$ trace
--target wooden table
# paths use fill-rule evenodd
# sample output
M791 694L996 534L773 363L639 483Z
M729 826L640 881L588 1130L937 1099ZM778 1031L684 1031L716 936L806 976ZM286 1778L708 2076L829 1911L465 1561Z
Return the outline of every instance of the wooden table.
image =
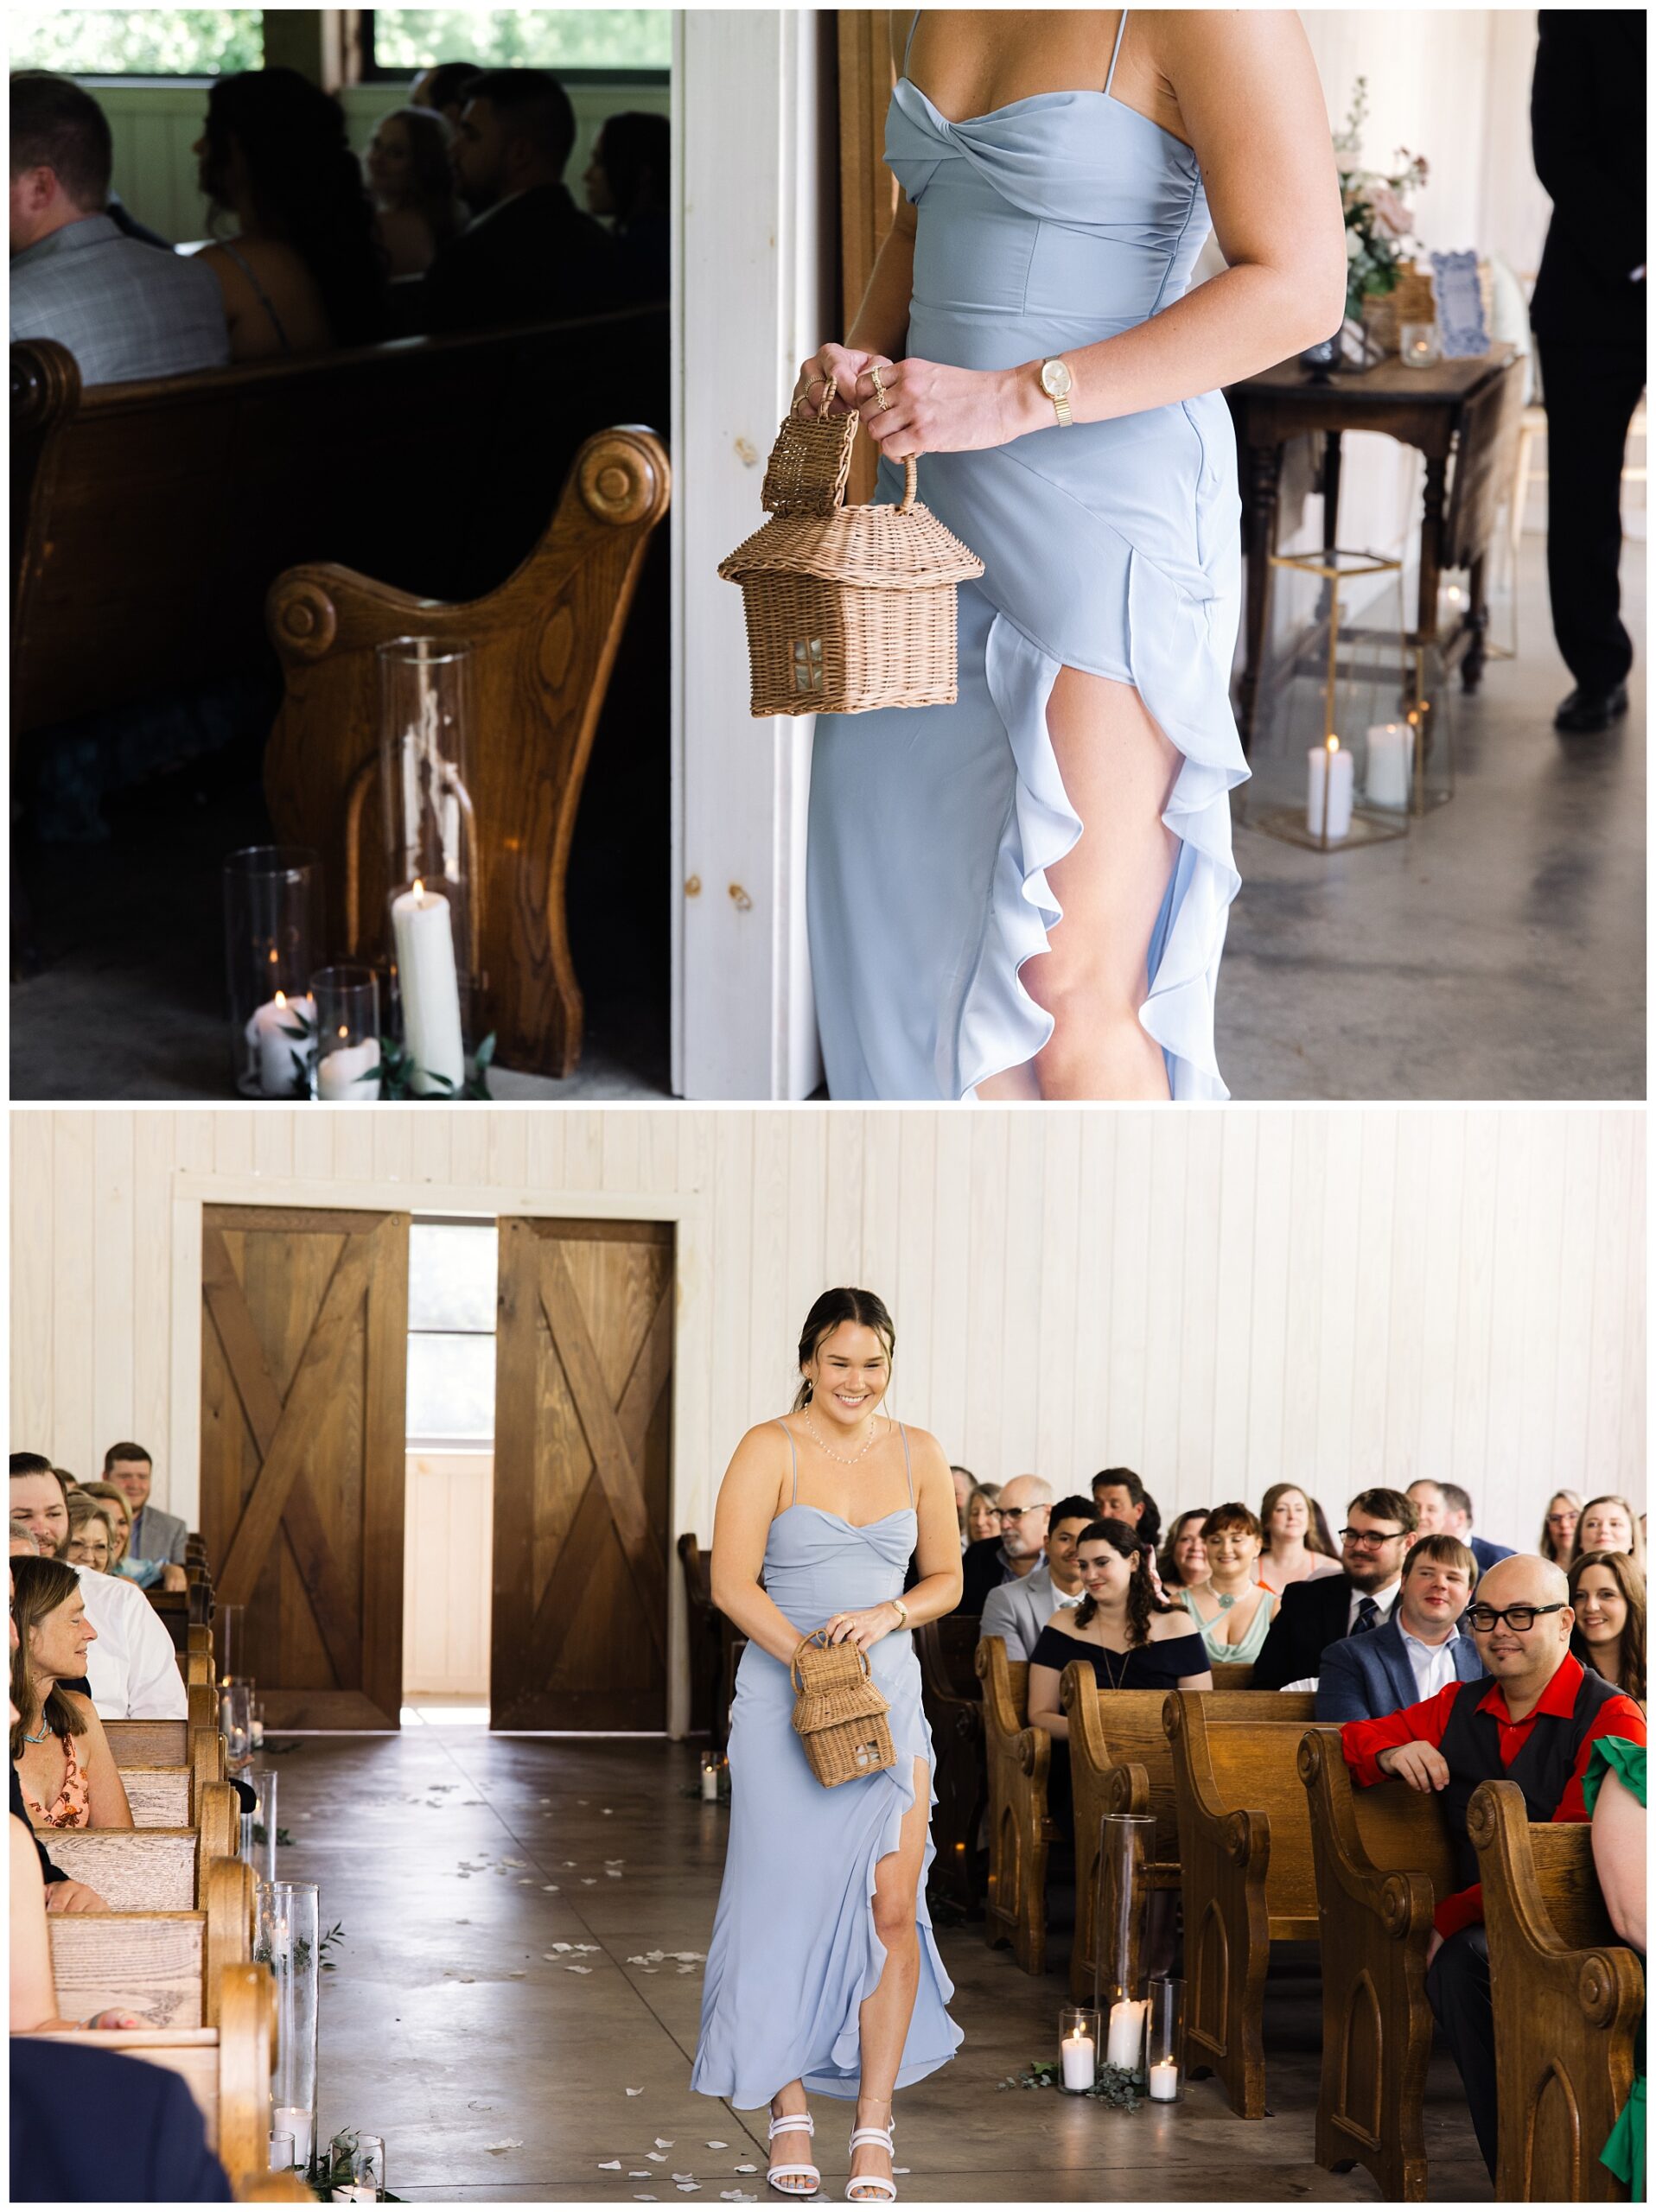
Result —
M1325 548L1336 546L1342 433L1347 430L1379 431L1418 448L1425 456L1417 621L1411 645L1439 647L1446 664L1459 658L1464 688L1475 689L1482 671L1487 618L1483 561L1492 531L1499 486L1491 461L1502 432L1521 401L1522 364L1508 344L1481 355L1413 369L1392 356L1367 371L1336 371L1324 381L1315 379L1296 357L1226 388L1243 464L1244 537L1247 564L1245 658L1238 718L1245 746L1251 743L1269 614L1271 573L1283 451L1291 437L1320 433L1324 440L1320 485L1323 503ZM1449 639L1437 639L1436 605L1441 570L1462 565L1469 570L1468 607ZM1457 456L1452 512L1447 498L1450 455Z

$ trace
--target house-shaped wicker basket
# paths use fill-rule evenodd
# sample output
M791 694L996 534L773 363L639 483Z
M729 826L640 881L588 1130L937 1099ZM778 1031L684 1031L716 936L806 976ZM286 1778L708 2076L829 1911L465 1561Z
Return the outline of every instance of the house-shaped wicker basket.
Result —
M851 1643L825 1644L820 1632L802 1641L796 1650L790 1671L797 1694L793 1722L817 1779L827 1787L895 1766L895 1756L888 1719L889 1701L873 1683L866 1655Z
M750 653L754 717L954 702L957 696L956 584L984 574L983 563L916 500L916 462L907 459L902 502L846 507L843 503L858 416L801 416L796 409L782 425L767 467L761 502L773 518L721 563L719 575L742 587Z

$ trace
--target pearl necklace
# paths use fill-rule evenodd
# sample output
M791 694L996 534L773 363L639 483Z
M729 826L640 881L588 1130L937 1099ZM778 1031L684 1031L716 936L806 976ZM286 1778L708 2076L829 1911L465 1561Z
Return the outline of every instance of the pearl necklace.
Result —
M870 1432L868 1440L858 1452L849 1457L835 1451L825 1440L817 1428L808 1406L802 1409L805 1421L818 1447L841 1464L856 1465L877 1440L877 1431L874 1425L876 1416L870 1415Z

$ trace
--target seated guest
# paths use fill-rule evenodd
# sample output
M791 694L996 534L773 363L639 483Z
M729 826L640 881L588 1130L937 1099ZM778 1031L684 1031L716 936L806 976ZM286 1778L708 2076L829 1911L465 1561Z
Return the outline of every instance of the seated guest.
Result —
M1165 1590L1176 1592L1205 1586L1208 1578L1208 1567L1201 1531L1210 1510L1204 1507L1186 1511L1175 1517L1157 1563L1159 1579Z
M1472 1530L1473 1503L1469 1494L1459 1485L1422 1479L1411 1484L1407 1494L1416 1505L1421 1534L1449 1534L1471 1548L1481 1574L1500 1560L1514 1556L1513 1550L1474 1535Z
M974 1478L970 1471L963 1467L951 1465L951 1473L956 1502L958 1522L963 1552L967 1540L967 1511L969 1502L976 1486Z
M670 123L664 114L634 111L610 117L602 127L583 181L588 211L595 216L614 218L614 233L618 245L621 296L642 303L667 301L670 294Z
M1569 1598L1576 1620L1570 1639L1570 1650L1581 1663L1642 1704L1646 1696L1646 1593L1643 1576L1627 1554L1609 1550L1580 1554L1568 1570Z
M13 2202L56 2204L118 2201L170 2204L234 2201L225 2171L207 2142L201 2113L182 2075L115 2050L16 2037L10 2045L10 2170ZM112 2028L127 2024L124 2015L105 2015L87 2024ZM63 2125L64 2113L74 2113L74 2125Z
M1342 1574L1296 1584L1286 1590L1255 1665L1252 1685L1254 1689L1315 1688L1324 1649L1353 1634L1366 1633L1388 1618L1399 1591L1402 1564L1417 1535L1417 1509L1409 1498L1392 1490L1377 1488L1360 1492L1347 1509L1348 1525L1341 1530Z
M1475 1680L1483 1671L1475 1644L1457 1627L1479 1580L1475 1560L1468 1548L1452 1536L1420 1536L1404 1560L1398 1598L1389 1619L1371 1631L1336 1642L1322 1653L1316 1694L1316 1717L1321 1723L1379 1717L1424 1700L1453 1682Z
M380 118L366 156L367 174L376 205L375 233L393 278L422 275L429 266L438 246L455 235L460 226L449 158L447 129L440 117L430 111L405 107Z
M73 1879L55 1865L29 1820L15 1764L9 1763L10 1791L9 1808L15 1826L33 1838L41 1879L45 1885L46 1909L49 1911L74 1912L102 1912L110 1910L105 1899L87 1885ZM17 1634L15 1619L8 1620L13 1650L16 1649ZM35 1555L32 1536L28 1540L27 1556ZM13 1889L14 1929L16 1924L16 1895ZM9 1707L14 1725L17 1715L15 1704Z
M13 2037L87 2029L128 2030L149 2024L128 2011L106 2011L83 2021L62 2018L52 1973L45 1901L33 1836L24 1821L14 1815L10 1822L10 2032ZM12 2201L38 2201L20 2188L15 2161L10 2183Z
M170 1636L143 1592L128 1581L78 1568L87 1617L97 1634L88 1655L88 1678L93 1706L102 1719L188 1718L188 1698ZM14 1452L10 1459L10 1503L12 1517L26 1521L44 1555L56 1559L68 1539L67 1510L64 1489L50 1462L40 1454Z
M466 229L438 251L424 278L399 288L398 326L434 332L484 328L531 320L579 317L614 307L619 298L615 244L593 219L577 209L562 179L575 138L574 112L562 84L547 71L526 68L488 70L472 80L450 152L456 187L473 219Z
M1419 1792L1438 1792L1462 1888L1437 1901L1428 1954L1427 1995L1459 2067L1481 2152L1493 2179L1498 2145L1497 2079L1488 1956L1476 1854L1467 1831L1467 1808L1480 1782L1505 1777L1522 1788L1531 1821L1585 1820L1583 1785L1595 1739L1614 1736L1642 1746L1646 1735L1640 1707L1571 1657L1567 1645L1573 1621L1563 1570L1533 1557L1512 1556L1485 1573L1468 1618L1485 1673L1383 1718L1349 1722L1342 1728L1342 1751L1357 1787L1370 1787L1392 1774Z
M230 357L226 331L213 278L191 259L158 251L124 235L106 212L112 161L110 127L99 104L78 85L45 73L22 72L10 79L10 330L12 340L46 339L62 343L76 358L83 386L165 377L222 366Z
M1028 1661L1048 1620L1080 1604L1082 1592L1077 1548L1081 1533L1096 1520L1089 1501L1076 1496L1061 1500L1051 1509L1042 1559L1028 1575L990 1590L984 1601L979 1636L1003 1638L1009 1662Z
M1093 1477L1090 1486L1099 1518L1119 1519L1137 1529L1141 1542L1149 1546L1153 1554L1160 1540L1161 1522L1159 1510L1137 1475L1128 1468L1118 1467L1102 1470Z
M1202 1525L1202 1540L1208 1567L1208 1580L1200 1588L1181 1589L1179 1599L1200 1630L1210 1662L1219 1669L1221 1683L1226 1665L1252 1664L1260 1651L1280 1601L1254 1577L1262 1542L1261 1525L1245 1504L1233 1501L1212 1510Z
M999 1528L998 1508L1001 1485L990 1484L979 1485L973 1490L967 1502L966 1513L966 1543L968 1548L973 1543L998 1539Z
M39 1827L131 1827L134 1823L118 1770L91 1700L64 1687L84 1679L95 1631L86 1619L80 1576L64 1560L18 1559L12 1567L12 1614L16 1639L13 1649L11 1700L18 1717L11 1727L11 1754L31 1821Z
M128 1551L137 1560L182 1562L186 1557L188 1530L184 1519L163 1512L150 1501L154 1471L151 1454L140 1444L125 1440L110 1446L105 1458L103 1482L114 1485L126 1499L131 1519Z
M188 1585L185 1567L165 1560L133 1560L129 1555L131 1520L125 1497L112 1484L86 1484L83 1495L102 1507L110 1531L110 1561L106 1571L145 1589L187 1590Z
M1003 1485L995 1510L999 1534L969 1544L963 1560L963 1594L955 1611L980 1616L990 1592L1005 1581L1020 1580L1041 1565L1053 1493L1046 1479L1032 1475L1020 1475Z
M67 1498L69 1533L63 1557L69 1565L87 1567L99 1573L109 1572L111 1541L109 1518L101 1501L88 1497L86 1492L78 1490Z
M1318 1533L1309 1497L1297 1484L1280 1483L1266 1490L1259 1515L1264 1541L1255 1572L1258 1581L1278 1598L1289 1586L1322 1576L1338 1575L1341 1565Z
M1549 1500L1537 1549L1538 1555L1551 1562L1567 1567L1574 1548L1574 1537L1583 1503L1578 1494L1570 1490L1560 1490Z
M215 214L234 216L238 235L205 248L194 257L219 281L232 358L241 360L368 343L385 334L386 270L373 236L373 212L339 103L295 70L279 67L220 77L210 88L205 131L193 149L200 160L200 188L214 202Z
M1058 1741L1067 1743L1067 1720L1060 1704L1060 1682L1064 1668L1078 1660L1091 1665L1101 1689L1206 1690L1213 1686L1204 1646L1181 1608L1156 1599L1135 1526L1115 1520L1092 1522L1083 1530L1077 1553L1085 1596L1074 1612L1056 1611L1037 1640L1028 1679L1029 1725L1045 1729Z
M1606 1910L1616 1934L1644 1958L1646 1949L1646 1746L1615 1737L1599 1737L1594 1743L1582 1795L1591 1822L1595 1867ZM1646 2200L1646 2077L1642 2057L1627 2099L1602 2152L1601 2162L1627 2186L1631 2201Z
M467 88L481 72L479 65L470 61L455 60L438 64L418 73L411 88L411 105L438 114L452 131L457 125L465 104Z
M1589 1499L1583 1507L1573 1538L1571 1560L1590 1551L1615 1551L1630 1555L1643 1573L1645 1567L1645 1546L1641 1516L1636 1516L1628 1501L1620 1495L1606 1495Z

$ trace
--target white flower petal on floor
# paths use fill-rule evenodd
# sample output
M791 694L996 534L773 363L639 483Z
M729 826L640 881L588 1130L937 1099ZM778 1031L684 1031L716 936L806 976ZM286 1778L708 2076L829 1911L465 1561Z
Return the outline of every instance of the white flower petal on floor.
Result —
M620 2158L599 2162L599 2171L621 2171Z
M565 1970L579 1974L587 1975L593 1972L592 1967L584 1964L565 1961L564 1965Z
M729 2146L723 2141L710 2141L706 2142L706 2147L711 2150L721 2150Z
M658 2138L654 2139L656 2148L660 2151L666 2151L673 2147L673 2140L667 2139Z
M643 2090L641 2087L637 2088L627 2087L625 2090L626 2094L628 2098L643 2094Z
M484 2146L489 2153L499 2154L523 2147L523 2139L505 2139L500 2141Z

